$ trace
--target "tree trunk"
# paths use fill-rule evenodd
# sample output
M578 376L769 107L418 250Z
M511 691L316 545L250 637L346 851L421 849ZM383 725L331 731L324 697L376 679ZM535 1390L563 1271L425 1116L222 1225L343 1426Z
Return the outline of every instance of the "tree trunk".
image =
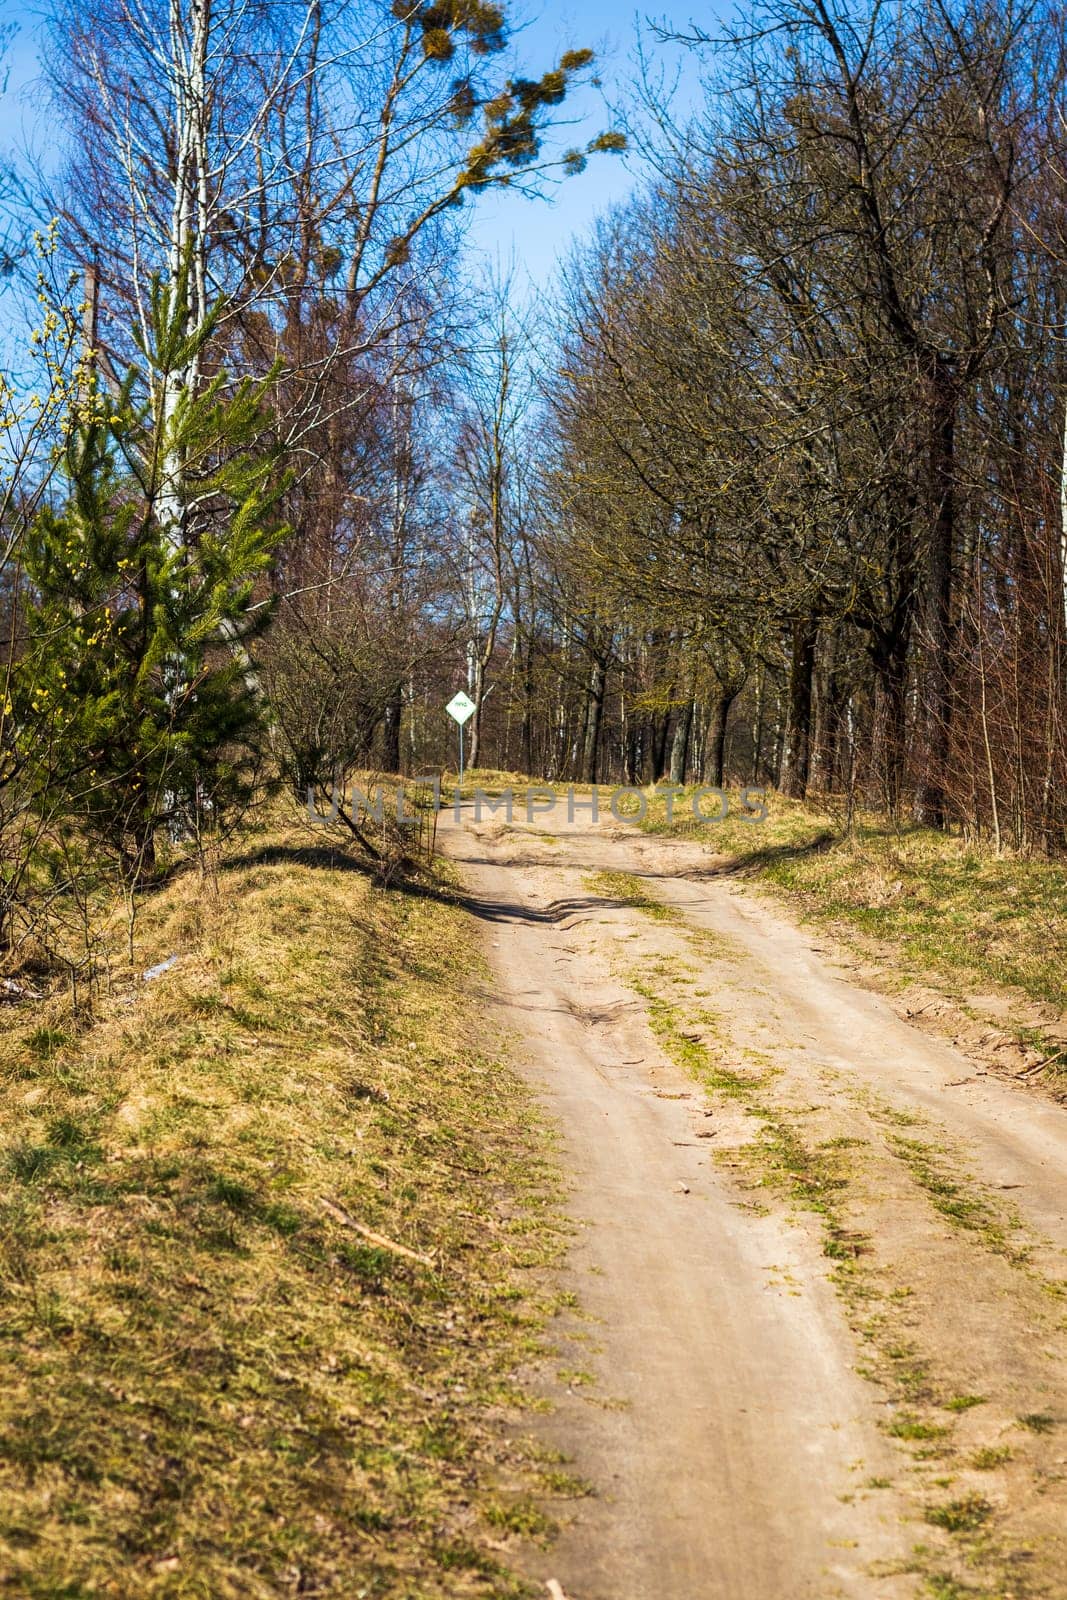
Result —
M534 766L533 753L533 683L529 655L524 665L523 679L520 742L524 772L528 775L532 774Z
M598 774L600 737L607 673L602 659L594 658L587 693L586 716L582 770L582 782L596 784Z
M760 781L765 705L765 668L761 661L758 670L753 721L751 732L752 752L750 779L754 785Z
M1064 626L1067 631L1067 403L1065 401L1060 472L1060 574L1060 594Z
M886 622L873 631L869 644L869 654L876 676L870 756L863 784L868 799L876 807L884 806L892 815L897 813L903 793L907 761L907 691L911 645L913 594L902 587L898 600Z
M838 753L841 707L841 688L836 674L831 672L824 681L822 694L819 699L820 710L819 729L815 742L816 787L821 791L828 794L834 793Z
M470 719L466 763L470 769L478 768L481 749L482 716L485 692L485 675L484 662L481 655L474 655L469 663L469 679L468 688L474 703L475 709Z
M733 688L720 688L711 703L705 746L703 780L707 784L719 788L723 786L726 741L730 709L739 691Z
M818 626L813 618L806 617L793 624L785 741L780 784L783 793L792 798L803 799L807 791L810 767L811 739L812 692Z
M840 708L840 690L836 669L838 650L838 638L835 630L830 635L822 651L815 676L814 730L812 737L811 780L813 789L822 793L833 792Z
M688 761L694 711L693 701L689 700L679 713L671 745L669 780L672 785L684 785Z
M627 784L632 785L636 784L640 775L643 756L644 743L643 739L644 727L643 720L631 714L628 720L623 746L623 761L624 777Z
M882 801L891 814L897 814L903 792L907 752L907 666L905 654L890 657L881 679L884 716L883 737Z
M954 526L954 458L956 398L952 375L944 362L937 361L934 372L930 470L934 507L928 557L924 628L925 658L922 749L923 769L916 791L915 818L929 826L943 827L948 817L947 785L951 731L952 693L951 689Z
M399 774L401 770L401 731L403 707L403 692L399 686L386 707L383 728L383 745L382 762L385 772L392 774Z
M652 765L651 780L656 782L666 775L667 748L671 721L671 715L668 710L654 727L652 742Z

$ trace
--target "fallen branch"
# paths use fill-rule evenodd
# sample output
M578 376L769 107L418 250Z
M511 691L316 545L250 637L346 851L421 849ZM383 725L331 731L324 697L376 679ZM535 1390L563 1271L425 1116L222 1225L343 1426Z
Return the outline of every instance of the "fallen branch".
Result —
M324 1209L334 1220L356 1232L370 1243L396 1255L429 1267L434 1265L432 1259L380 1234L354 1219L341 1207L325 1197L320 1197L320 1202Z
M1014 1075L1017 1079L1021 1078L1035 1076L1067 1055L1067 1049L1063 1049L1055 1054L1043 1060L1030 1064Z
M341 822L364 850L380 865L384 860L382 852L374 846L364 831L358 825L354 819L346 814L343 806L339 806L336 820Z

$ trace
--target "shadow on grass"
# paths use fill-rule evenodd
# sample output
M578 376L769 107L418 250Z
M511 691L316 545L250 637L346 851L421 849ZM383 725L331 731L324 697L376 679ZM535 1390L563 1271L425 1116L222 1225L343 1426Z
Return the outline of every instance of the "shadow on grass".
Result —
M351 872L367 878L373 877L375 864L370 858L361 858L342 845L309 845L304 846L290 845L268 845L225 858L220 864L220 872L230 872L262 866L294 865L317 869Z
M831 829L824 829L808 841L771 845L717 858L706 867L687 871L681 875L694 880L707 880L761 872L785 861L802 859L826 853L844 837Z
M220 866L221 873L248 869L260 866L298 866L311 869L351 873L376 886L407 897L468 909L478 914L478 904L459 890L435 881L424 871L396 871L385 880L379 874L380 863L360 856L344 845L269 845L228 858Z

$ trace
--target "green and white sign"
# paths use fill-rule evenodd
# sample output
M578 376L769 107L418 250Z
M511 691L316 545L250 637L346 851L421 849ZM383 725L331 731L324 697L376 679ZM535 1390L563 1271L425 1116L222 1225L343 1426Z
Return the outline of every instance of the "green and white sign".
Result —
M461 728L473 714L476 708L474 703L465 692L459 691L448 704L445 708L448 714Z
M464 768L464 726L476 709L475 704L465 692L461 690L453 698L445 708L448 715L457 723L459 731L459 780L462 784Z

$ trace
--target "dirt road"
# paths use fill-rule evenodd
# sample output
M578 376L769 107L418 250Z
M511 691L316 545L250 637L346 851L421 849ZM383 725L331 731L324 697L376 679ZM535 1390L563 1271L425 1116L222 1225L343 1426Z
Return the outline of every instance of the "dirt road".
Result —
M544 1434L596 1492L551 1507L564 1528L554 1547L521 1558L539 1582L555 1577L573 1600L823 1600L842 1597L1067 1595L1067 1395L1063 1293L1067 1239L1067 1113L991 1076L898 1018L886 1001L859 988L771 904L717 877L706 845L647 837L628 825L472 823L442 832L485 931L496 982L490 1003L561 1132L577 1234L567 1274L579 1308L560 1328Z

